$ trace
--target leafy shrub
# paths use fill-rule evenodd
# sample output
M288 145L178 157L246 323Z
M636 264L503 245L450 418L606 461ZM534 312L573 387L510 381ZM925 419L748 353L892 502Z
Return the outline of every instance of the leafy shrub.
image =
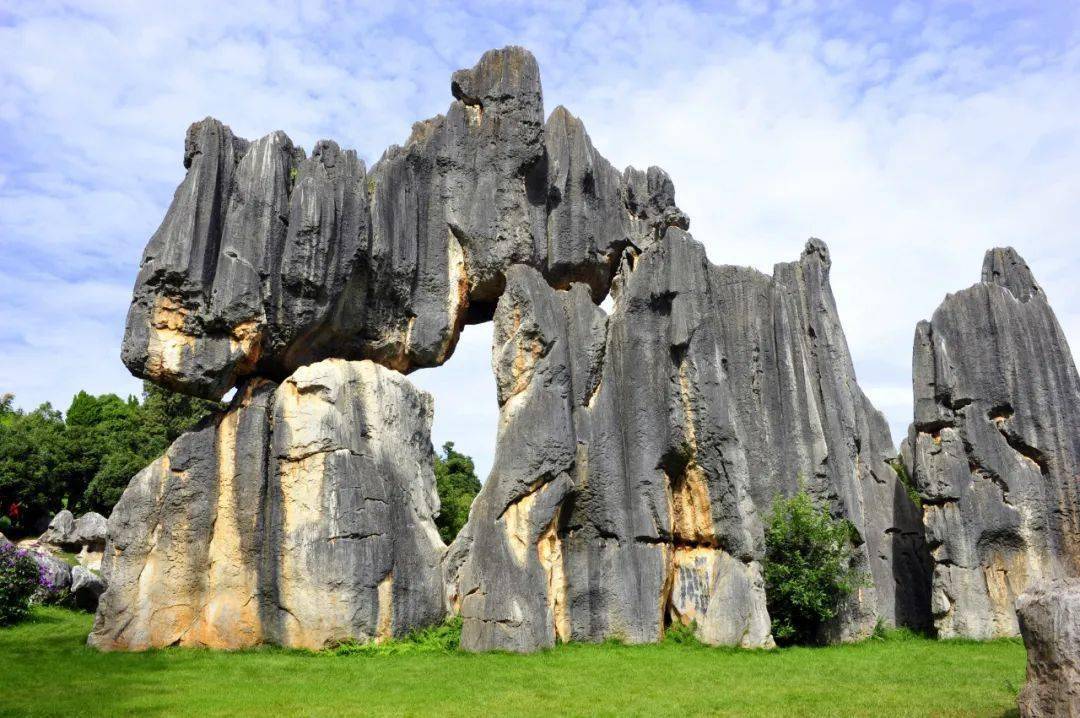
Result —
M767 604L772 621L773 637L782 644L815 642L822 624L835 617L842 600L866 582L863 573L850 567L853 556L851 543L855 530L850 522L832 518L826 508L817 506L804 490L787 500L777 499L769 517L765 535L766 553L764 564Z
M333 652L337 655L393 655L409 653L442 652L457 652L460 643L463 620L459 617L452 617L442 624L415 630L403 638L390 640L380 643L345 643L336 647Z
M17 549L12 544L2 544L0 548L0 625L13 624L28 615L31 598L40 586L48 589L47 582L35 560L25 550Z
M696 634L696 624L693 622L687 625L680 622L673 622L664 630L663 642L669 644L700 646L701 643Z

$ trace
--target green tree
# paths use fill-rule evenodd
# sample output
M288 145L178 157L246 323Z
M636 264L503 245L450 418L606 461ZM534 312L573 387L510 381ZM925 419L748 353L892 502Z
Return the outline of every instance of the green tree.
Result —
M208 415L223 408L221 403L192 397L165 389L149 382L143 382L143 410L148 429L158 443L158 447L153 456L159 455L183 433L188 431Z
M108 515L133 475L164 451L179 436L220 405L176 394L146 383L141 404L136 397L121 398L114 394L95 396L82 391L75 395L64 417L47 403L29 414L15 409L12 394L0 394L0 516L8 516L14 532L28 534L38 529L38 523L66 506L77 512L92 510Z
M46 403L29 413L13 410L8 403L0 422L0 514L8 516L16 533L23 533L33 530L41 519L49 516L62 507L66 474L70 471L70 454L64 438L64 424L61 414Z
M80 457L90 457L90 471L82 474L71 495L80 497L77 503L80 510L95 510L107 515L118 500L132 477L154 459L162 454L174 440L221 406L217 403L190 397L144 382L142 404L132 396L126 402L113 394L92 397L80 391L67 414L67 424L73 446L85 447L77 452Z
M851 566L853 559L852 539L855 535L854 525L845 520L833 519L826 508L818 505L803 490L788 500L777 499L769 516L765 534L766 550L764 565L767 605L772 621L773 637L781 644L816 642L823 624L836 616L842 601L866 581L865 575Z
M468 456L455 451L453 442L446 442L443 446L443 456L435 455L434 469L441 506L440 515L435 519L440 535L444 542L449 543L455 538L468 519L468 513L474 497L482 487L476 476L473 460Z

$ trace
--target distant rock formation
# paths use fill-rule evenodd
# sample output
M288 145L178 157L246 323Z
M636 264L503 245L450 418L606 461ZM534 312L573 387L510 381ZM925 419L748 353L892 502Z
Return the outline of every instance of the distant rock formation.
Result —
M100 553L103 549L107 536L107 519L97 512L87 512L76 519L70 510L63 509L54 516L47 529L39 538L39 542L59 549L77 552L85 550Z
M135 650L172 645L242 648L264 642L293 647L320 648L345 641L386 638L441 621L446 613L438 564L444 550L432 517L438 511L429 434L433 401L399 374L368 361L328 360L301 368L279 385L258 378L242 386L229 408L178 439L166 454L135 476L109 519L109 544L103 568L108 588L102 597L89 643L99 648Z
M934 562L933 615L939 636L981 638L1018 635L1014 600L1038 579L1080 575L1080 380L1064 335L1045 296L1025 262L1010 248L989 250L984 260L981 283L947 297L929 321L917 325L914 346L915 419L903 448L905 460L922 496L926 534Z
M1027 681L1018 699L1021 718L1075 718L1080 715L1080 578L1050 580L1037 583L1020 596L1016 605L1021 631L1027 651Z
M495 316L494 363L501 409L495 464L464 529L446 556L451 598L464 619L463 647L529 651L565 640L658 641L667 622L695 623L699 637L709 643L754 647L772 644L760 563L763 551L762 516L777 496L793 494L801 485L858 528L857 562L872 579L829 630L834 639L868 636L879 617L889 624L919 624L928 616L929 570L918 513L888 461L894 450L885 421L859 390L828 283L829 257L823 242L810 240L800 262L777 265L772 277L745 268L711 265L701 245L679 229L669 229L663 239L641 252L628 251L615 284L615 310L610 317L592 303L586 286L555 291L533 269L513 267Z
M474 68L454 73L451 85L455 99L446 114L415 124L405 147L391 146L368 172L355 153L327 140L316 144L310 159L281 131L249 143L211 117L190 126L183 159L187 172L162 223L144 253L127 322L121 357L134 374L182 392L217 399L245 375L263 375L279 380L301 366L324 358L369 359L401 371L441 364L451 355L463 324L489 320L509 266L521 263L539 269L555 287L585 281L598 301L604 296L624 246L645 247L669 225L687 227L687 219L674 204L672 183L660 168L619 173L594 150L581 122L560 106L545 124L538 66L532 55L519 47L487 52Z

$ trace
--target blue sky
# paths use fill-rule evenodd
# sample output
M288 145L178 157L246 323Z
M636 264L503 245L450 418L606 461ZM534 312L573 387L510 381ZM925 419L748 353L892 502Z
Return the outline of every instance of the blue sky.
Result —
M511 44L528 46L540 61L547 111L562 103L584 120L595 144L616 166L661 164L675 179L678 200L714 262L758 266L795 259L809 235L826 239L833 254L833 285L861 384L889 418L897 442L910 418L910 353L914 323L931 314L944 295L977 281L983 250L994 245L1016 245L1041 280L1074 347L1080 342L1080 12L1074 2L741 2L700 4L675 2L288 3L8 2L0 3L0 391L13 391L24 409L48 400L64 409L77 389L125 394L139 389L119 361L119 343L138 259L182 176L183 133L190 122L212 114L249 139L280 128L305 148L328 136L374 162L387 145L405 140L412 122L446 110L451 71L473 64L485 49ZM435 443L452 440L489 467L497 417L489 357L490 327L471 327L448 366L412 375L436 396Z

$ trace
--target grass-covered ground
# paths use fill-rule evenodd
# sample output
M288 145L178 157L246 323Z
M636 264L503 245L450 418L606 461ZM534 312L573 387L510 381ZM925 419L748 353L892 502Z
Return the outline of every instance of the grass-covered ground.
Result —
M175 648L141 654L101 654L84 646L92 617L60 609L37 609L29 622L0 631L0 715L83 716L155 715L166 716L329 716L352 715L434 716L578 715L645 716L990 716L1015 715L1016 695L1024 680L1024 649L1019 641L935 641L899 635L848 646L749 652L670 642L654 646L571 645L531 656L496 654L478 655L404 647L391 651L320 654L279 650L258 650L232 654Z

